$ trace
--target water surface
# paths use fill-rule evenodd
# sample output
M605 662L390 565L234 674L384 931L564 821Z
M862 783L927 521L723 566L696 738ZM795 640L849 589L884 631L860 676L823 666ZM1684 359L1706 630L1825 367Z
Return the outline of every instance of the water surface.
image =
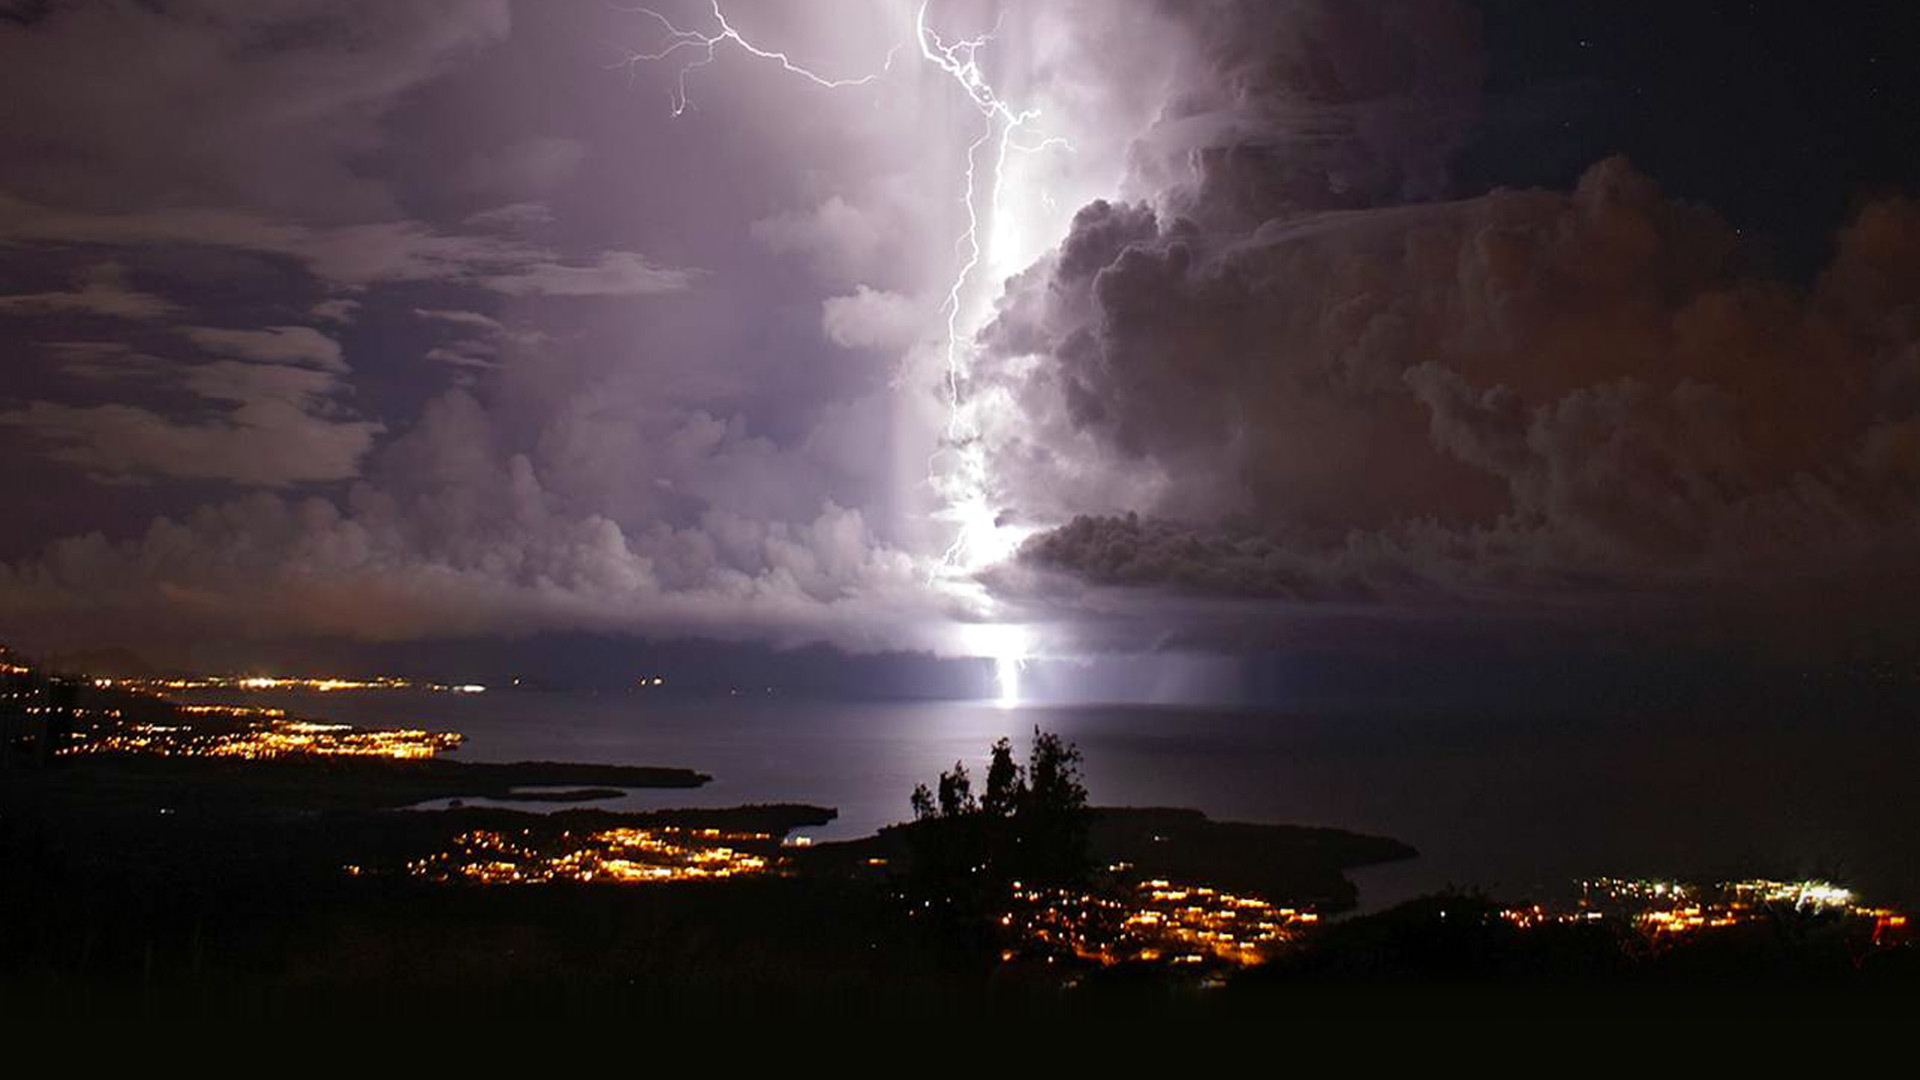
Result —
M1469 717L1098 707L1001 709L989 703L823 703L751 698L689 701L641 692L600 694L497 691L473 696L385 691L347 694L223 693L221 699L284 707L293 713L356 723L460 731L469 739L454 757L474 761L552 760L693 767L716 778L700 790L641 791L601 805L631 809L789 801L836 807L838 820L808 833L817 841L858 836L907 817L910 789L964 758L980 779L987 745L1004 734L1021 746L1036 723L1082 748L1087 786L1098 804L1196 806L1218 819L1326 825L1391 836L1420 848L1420 859L1358 873L1367 908L1449 885L1482 887L1504 897L1562 889L1572 878L1602 874L1698 877L1764 875L1824 876L1853 883L1891 901L1920 902L1920 723L1834 719L1813 727L1733 716Z

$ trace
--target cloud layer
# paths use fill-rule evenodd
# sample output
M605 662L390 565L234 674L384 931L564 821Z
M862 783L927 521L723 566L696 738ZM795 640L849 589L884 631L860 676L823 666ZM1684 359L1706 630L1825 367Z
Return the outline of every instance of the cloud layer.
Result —
M77 630L142 637L169 632L198 632L271 638L293 632L378 640L471 634L519 635L554 629L647 630L728 639L829 640L857 649L943 644L929 631L940 619L913 559L876 544L859 511L824 502L793 524L711 507L684 529L663 525L631 531L548 486L531 457L500 448L487 412L458 390L433 403L417 427L382 448L370 472L343 500L257 494L155 521L141 536L117 543L95 534L58 542L32 564L0 570L0 585L15 617L60 617L78 622ZM710 468L755 449L717 424L667 434L687 469ZM308 448L301 461L322 460Z

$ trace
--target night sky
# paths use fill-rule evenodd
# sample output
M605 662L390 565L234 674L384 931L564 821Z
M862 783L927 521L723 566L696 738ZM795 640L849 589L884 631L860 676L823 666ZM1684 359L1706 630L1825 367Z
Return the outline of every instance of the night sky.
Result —
M1034 660L1031 682L1063 696L1176 696L1210 680L1285 698L1284 657L1427 672L1534 652L1663 673L1702 657L1910 675L1920 661L1920 137L1920 15L1903 4L1172 0L935 1L921 14L913 0L724 1L659 0L659 17L594 1L0 0L0 640L47 651L124 647L164 665L340 663L618 670L631 657L910 693L965 692L931 656ZM973 98L953 68L978 61Z

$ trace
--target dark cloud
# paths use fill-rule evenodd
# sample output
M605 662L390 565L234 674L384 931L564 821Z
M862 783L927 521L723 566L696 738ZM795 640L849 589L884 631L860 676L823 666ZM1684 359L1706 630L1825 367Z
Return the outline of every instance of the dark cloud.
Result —
M184 365L162 376L205 405L205 416L181 417L138 406L119 404L76 406L38 400L0 413L0 428L14 428L46 447L47 457L109 481L162 477L226 482L270 487L351 478L384 425L361 418L339 402L341 383L333 373L288 365L217 361Z
M1198 529L1166 520L1146 519L1131 512L1123 516L1081 516L1028 542L1023 554L1032 563L1067 569L1098 584L1157 587L1167 586L1237 595L1307 601L1375 599L1377 593L1358 571L1343 580L1325 559L1295 549L1274 538L1252 530Z
M484 231L516 232L529 230L553 224L555 217L551 207L544 203L530 201L504 204L471 214L462 222L467 228Z
M118 210L169 205L237 205L307 218L392 212L391 193L353 168L354 159L380 145L380 119L399 96L504 37L509 29L508 0L438 0L398 5L372 0L262 0L241 4L196 0L159 4L109 1L49 3L13 25L0 24L0 64L17 90L0 98L0 125L10 143L33 151L0 156L0 189L32 201Z
M35 205L0 192L0 241L18 244L77 245L136 250L186 246L226 249L293 260L323 282L348 289L386 283L434 281L474 282L508 295L626 295L677 290L687 287L686 272L656 266L639 253L605 250L584 264L568 261L550 247L491 233L445 233L417 220L390 220L319 228L249 212L219 208L168 209L125 213L89 213Z
M590 150L582 140L557 136L532 136L501 147L476 153L460 167L458 182L480 194L523 196L548 192L576 178ZM482 223L505 223L521 213L511 207L526 207L534 204L518 203L477 216Z
M1242 0L1209 0L1165 6L1196 44L1155 126L1136 143L1133 156L1138 186L1159 195L1179 213L1211 226L1255 225L1277 214L1314 210L1351 209L1435 198L1451 190L1450 163L1479 116L1483 67L1479 19L1473 8L1456 0L1398 0L1361 4L1316 0L1252 3Z

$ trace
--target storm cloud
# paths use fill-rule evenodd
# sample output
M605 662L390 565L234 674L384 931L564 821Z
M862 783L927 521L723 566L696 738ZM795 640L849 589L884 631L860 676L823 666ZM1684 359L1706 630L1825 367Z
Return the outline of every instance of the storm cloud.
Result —
M1708 210L1671 200L1623 159L1597 163L1571 192L1503 191L1470 199L1364 210L1285 212L1245 231L1211 230L1147 206L1089 206L1057 254L1013 286L989 335L1024 413L999 446L1020 493L1080 520L1030 543L1028 558L1111 583L1176 585L1293 596L1547 590L1612 582L1644 585L1823 571L1912 547L1920 521L1916 497L1915 306L1920 207L1901 199L1872 203L1839 235L1830 267L1804 289L1748 273L1737 236Z
M1007 100L1041 109L1030 146L978 165L1007 177L1003 197L981 203L978 265L959 285L968 157L993 131L944 72L887 51L912 39L915 4L727 4L733 25L837 76L879 72L872 83L826 91L731 47L689 74L631 57L659 45L657 22L605 5L132 3L16 5L0 17L0 62L28 92L0 102L0 341L14 377L0 394L0 449L21 464L0 485L18 523L0 538L0 632L23 641L320 635L384 640L579 630L947 650L956 618L1044 623L1057 640L1133 648L1144 638L1089 624L1136 604L1155 619L1246 626L1305 611L1478 610L1773 587L1900 560L1920 531L1920 208L1896 196L1860 202L1816 276L1772 275L1748 235L1620 157L1593 154L1569 184L1498 188L1461 163L1514 104L1490 91L1482 6L1449 0L952 3L930 9L949 37L998 29L983 68ZM977 451L998 524L1033 533L1017 560L936 586L952 534L937 473ZM948 371L947 312L978 347L968 371ZM950 384L971 408L975 431L953 424ZM686 26L712 17L695 2L667 13Z
M890 422L883 369L852 386L842 372L767 409L755 401L757 369L901 343L900 259L861 267L873 301L820 325L831 290L800 281L768 310L813 308L813 342L778 355L750 340L715 345L707 328L768 294L678 243L684 263L642 252L643 229L608 230L592 217L633 181L627 146L635 129L729 138L726 127L680 125L611 66L607 41L645 31L645 21L611 9L510 11L504 0L453 1L400 9L289 3L28 5L0 22L0 60L24 88L0 107L0 320L18 372L0 403L0 438L23 468L9 471L16 559L0 571L7 633L42 644L108 635L136 643L317 634L379 639L591 629L848 644L913 644L943 618L919 568L887 538L871 492L892 480L871 450ZM488 104L518 94L521 69L592 103L579 131L514 126ZM803 213L818 197L768 184L760 216ZM157 518L113 509L134 488ZM730 228L767 260L744 214ZM101 530L66 536L72 519L102 521Z
M1015 405L988 436L1002 503L1026 520L1066 522L1025 544L1027 569L1067 574L1087 584L1317 603L1550 607L1579 596L1672 598L1877 572L1920 541L1919 309L1920 204L1894 197L1865 203L1834 239L1830 262L1812 282L1790 284L1763 273L1743 237L1707 207L1672 198L1622 157L1595 162L1571 190L1502 190L1460 197L1448 165L1481 105L1477 17L1465 4L1205 5L1181 12L1199 44L1186 83L1135 146L1130 188L1143 197L1088 204L1055 250L1011 281L981 342L995 360L984 381ZM1042 596L1058 589L1010 571L995 580Z

